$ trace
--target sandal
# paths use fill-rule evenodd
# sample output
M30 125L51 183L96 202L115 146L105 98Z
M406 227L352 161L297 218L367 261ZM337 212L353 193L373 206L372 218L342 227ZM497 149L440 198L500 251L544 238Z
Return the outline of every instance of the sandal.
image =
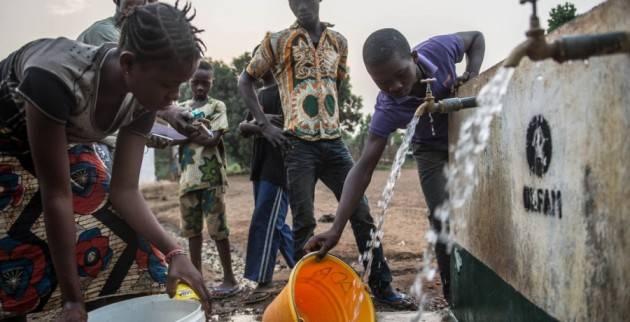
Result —
M385 296L381 294L374 295L374 299L378 302L389 306L397 310L403 310L416 311L418 310L418 306L415 302L413 298L397 290L398 291L392 291L389 295Z
M335 216L332 214L323 214L318 220L318 222L323 223L333 223L335 219Z
M210 294L213 299L223 299L234 296L235 295L239 293L244 289L241 285L236 285L236 286L228 288L220 287L212 287L211 290Z
M264 301L265 300L269 298L270 298L273 293L271 290L254 290L244 299L243 303L246 304L253 304Z

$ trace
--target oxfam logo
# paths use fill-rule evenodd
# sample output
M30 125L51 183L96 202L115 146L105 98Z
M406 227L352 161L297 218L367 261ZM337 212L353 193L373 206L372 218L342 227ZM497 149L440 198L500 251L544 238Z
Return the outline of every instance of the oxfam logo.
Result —
M551 159L552 149L552 140L549 125L542 115L536 115L530 122L527 130L526 145L526 152L528 164L531 171L541 178L548 170Z

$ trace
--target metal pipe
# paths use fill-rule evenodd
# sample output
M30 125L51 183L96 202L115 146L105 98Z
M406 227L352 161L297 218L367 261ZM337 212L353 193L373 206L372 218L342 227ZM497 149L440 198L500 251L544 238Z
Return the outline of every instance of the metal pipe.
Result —
M471 97L467 97L461 98L462 104L462 109L472 108L480 106L479 105L477 99L478 98L473 96Z
M467 97L459 98L450 98L444 99L438 102L436 110L433 112L447 113L460 110L469 108L478 107L478 103L477 102L476 97Z
M630 53L630 33L626 32L611 32L609 33L589 35L566 36L554 42L552 46L556 48L554 52L553 59L560 63L570 60L583 60L593 56L599 56L625 52Z
M450 98L444 99L436 103L434 100L427 100L418 107L416 111L416 116L421 116L427 113L448 113L470 108L478 107L477 97L472 97L454 98Z

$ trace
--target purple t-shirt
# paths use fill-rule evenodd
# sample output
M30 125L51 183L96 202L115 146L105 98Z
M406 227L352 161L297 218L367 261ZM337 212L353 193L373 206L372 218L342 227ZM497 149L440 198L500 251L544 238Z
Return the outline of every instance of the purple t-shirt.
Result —
M464 46L462 38L454 34L433 37L413 48L419 55L419 66L428 76L436 78L436 82L431 84L432 91L437 100L450 97L453 93L457 77L455 64L461 62L464 56ZM370 133L380 137L386 138L393 132L400 128L405 128L412 118L417 108L423 101L424 97L407 96L398 99L390 96L381 90L377 98L375 109L370 125ZM420 144L422 150L448 150L448 115L440 113L430 113L422 116L416 129L413 142Z

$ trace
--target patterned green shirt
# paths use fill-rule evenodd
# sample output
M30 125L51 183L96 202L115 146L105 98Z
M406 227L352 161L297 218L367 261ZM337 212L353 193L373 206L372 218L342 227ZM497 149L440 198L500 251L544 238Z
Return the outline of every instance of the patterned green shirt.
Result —
M193 143L183 144L180 148L180 163L181 167L180 188L180 196L191 191L205 189L224 188L228 186L227 173L227 163L223 141L223 140L215 147L206 147ZM221 101L209 97L207 104L194 109L203 112L206 118L211 124L210 131L228 131L228 122L225 104ZM193 110L192 105L194 101L190 100L181 104L180 107L189 111Z
M268 71L272 71L276 80L281 97L284 116L284 131L304 140L313 141L324 139L334 139L341 136L339 121L339 113L337 83L344 79L347 73L346 65L348 52L347 40L339 33L330 29L332 25L324 23L325 28L316 47L305 29L296 23L289 28L279 32L267 34L246 70L249 75L255 78L260 78Z

